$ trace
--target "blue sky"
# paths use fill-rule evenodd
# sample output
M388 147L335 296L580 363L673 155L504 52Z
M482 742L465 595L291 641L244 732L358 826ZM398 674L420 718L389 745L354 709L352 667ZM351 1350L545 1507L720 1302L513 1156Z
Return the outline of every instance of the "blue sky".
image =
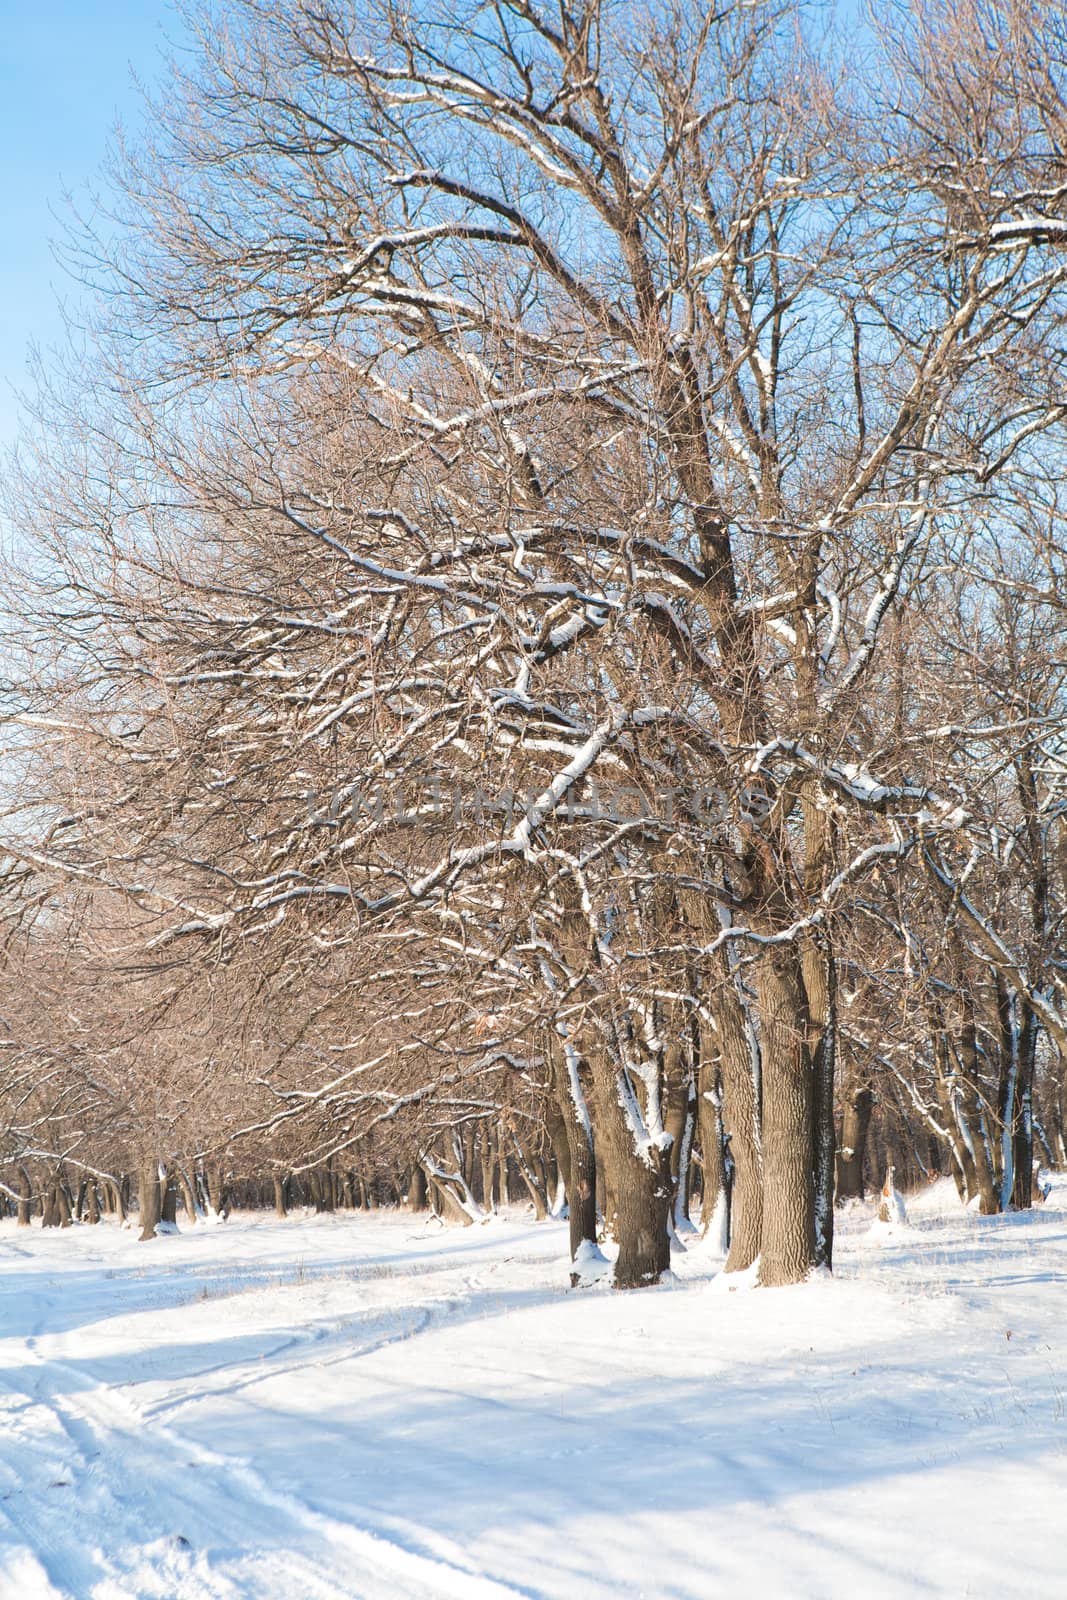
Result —
M17 409L11 390L25 384L27 348L31 341L46 347L62 338L59 299L75 307L78 292L52 257L50 243L60 230L55 214L64 212L64 192L82 192L98 171L116 120L136 129L140 120L140 104L132 73L150 82L158 73L167 39L181 39L181 25L167 0L0 0L0 454L15 440Z
M16 437L18 408L13 392L26 384L26 355L31 342L46 349L62 339L61 299L76 314L79 291L53 257L51 243L61 231L66 192L83 195L98 173L116 120L135 131L142 115L134 74L150 85L159 74L167 41L180 42L184 31L170 0L0 0L0 459ZM855 18L859 0L837 0L837 15Z

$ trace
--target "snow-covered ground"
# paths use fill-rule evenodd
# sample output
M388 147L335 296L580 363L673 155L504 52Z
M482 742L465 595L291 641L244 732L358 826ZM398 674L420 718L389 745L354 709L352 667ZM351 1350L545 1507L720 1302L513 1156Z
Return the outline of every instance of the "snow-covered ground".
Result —
M1067 1185L1034 1215L984 1220L962 1211L944 1185L909 1203L910 1228L870 1235L871 1208L850 1212L840 1225L836 1277L791 1290L726 1292L700 1249L678 1258L676 1282L642 1294L566 1290L565 1229L514 1216L458 1232L393 1213L275 1221L247 1216L146 1244L110 1225L44 1232L0 1224L0 1598L11 1600L358 1600L658 1597L1050 1596L1067 1593Z

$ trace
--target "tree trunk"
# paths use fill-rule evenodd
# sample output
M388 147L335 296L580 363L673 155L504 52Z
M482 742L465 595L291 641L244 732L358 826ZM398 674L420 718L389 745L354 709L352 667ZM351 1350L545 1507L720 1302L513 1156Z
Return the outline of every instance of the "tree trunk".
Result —
M730 1196L730 1229L729 1250L724 1270L728 1273L747 1270L759 1257L763 1227L764 1185L760 1107L760 1060L758 1047L746 1017L732 974L726 970L722 981L712 995L710 1003L717 1022L722 1086L722 1113L723 1135L734 1168Z
M188 1173L184 1167L178 1167L177 1176L181 1191L185 1212L190 1225L195 1225L198 1215L198 1208L194 1188Z
M275 1171L272 1175L274 1205L275 1215L282 1220L288 1216L288 1208L286 1203L285 1186L285 1178L282 1173Z
M105 1187L109 1200L110 1209L118 1218L120 1223L125 1223L128 1218L128 1191L125 1186L127 1181L124 1177L117 1181L107 1180Z
M968 1127L981 1215L991 1215L1000 1212L1000 1199L987 1139L978 1088L979 1081L977 1035L973 1006L968 991L963 989L963 1023L960 1034L959 1051L963 1070L961 1075L963 1090L960 1112ZM967 982L965 974L961 974L963 983Z
M1024 1012L1018 1040L1018 1075L1016 1105L1012 1134L1014 1165L1011 1205L1014 1210L1028 1209L1033 1201L1034 1146L1033 1141L1033 1088L1036 1062L1037 1028L1031 1009L1020 999Z
M633 1096L633 1089L626 1079L623 1068L604 1050L592 1062L597 1118L595 1124L604 1137L598 1140L598 1159L604 1163L608 1190L614 1199L616 1236L619 1251L614 1274L615 1288L626 1289L654 1285L670 1264L669 1211L671 1196L670 1152L650 1147L644 1151L636 1149L634 1128L624 1112L622 1096Z
M425 1211L428 1207L427 1181L426 1172L419 1163L412 1170L408 1187L406 1201L407 1208L413 1212Z
M814 1266L832 1268L836 1139L834 1116L834 1098L837 1034L835 993L836 975L832 952L809 940L804 943L802 955L805 991L810 1025L809 1035L812 1067L812 1149L815 1219Z
M721 1088L718 1082L718 1063L705 1057L699 1069L698 1131L702 1163L703 1188L701 1210L701 1232L706 1238L715 1218L722 1224L722 1237L712 1243L720 1243L725 1251L729 1246L729 1199L727 1190L721 1115Z
M570 1147L568 1140L566 1123L559 1106L557 1092L555 1087L549 1089L545 1102L544 1120L555 1163L557 1190L553 1209L559 1209L559 1191L561 1186L565 1204L569 1202L572 1181Z
M314 1197L315 1211L320 1214L334 1212L334 1195L333 1174L326 1168L320 1167L315 1169L311 1175Z
M1067 1167L1067 1101L1067 1059L1059 1053L1053 1075L1054 1087L1051 1109L1051 1140L1054 1164L1061 1169Z
M24 1167L20 1167L18 1173L18 1195L17 1225L22 1228L31 1226L32 1206L32 1186L28 1172Z
M596 1245L598 1172L594 1152L592 1128L585 1091L582 1085L582 1062L572 1044L563 1038L558 1049L553 1049L549 1057L554 1088L554 1102L563 1131L566 1157L565 1179L567 1190L570 1256L573 1262L583 1244Z
M855 1077L851 1077L845 1095L840 1148L837 1153L837 1181L836 1198L839 1204L852 1199L862 1200L864 1196L864 1165L867 1137L875 1097L870 1087Z
M442 1220L448 1219L465 1227L473 1225L473 1217L463 1204L455 1186L441 1170L428 1169L428 1173L437 1201L437 1211Z
M508 1156L502 1131L498 1131L497 1138L498 1178L500 1205L504 1207L510 1202L509 1181L509 1169Z
M524 1147L517 1134L512 1132L512 1142L515 1150L516 1162L520 1176L527 1189L534 1206L535 1220L544 1221L548 1216L547 1193L537 1178L530 1154Z
M672 1040L664 1051L663 1125L670 1138L668 1151L672 1193L671 1212L675 1226L688 1222L687 1208L688 1160L691 1147L692 1130L691 1083L681 1041Z
M482 1193L482 1204L487 1211L494 1210L494 1166L488 1126L483 1122L480 1132L479 1150L480 1162L480 1173Z
M647 1161L620 1152L616 1172L616 1210L619 1252L615 1267L614 1284L616 1288L625 1289L653 1286L670 1266L670 1243L668 1227L671 1193L669 1151L652 1151Z
M216 1162L206 1167L204 1176L207 1190L207 1197L211 1208L218 1217L222 1217L224 1212L225 1195L222 1166Z
M762 1136L763 1140L764 1205L759 1274L760 1284L771 1287L804 1281L816 1261L815 1196L813 1176L813 1077L808 1045L809 1024L804 986L797 952L789 947L776 947L759 961L758 984L763 1091Z
M160 1186L160 1221L169 1225L177 1226L177 1185L169 1169L164 1171L159 1180Z
M675 1229L691 1229L689 1212L693 1146L697 1119L697 1104L695 1095L689 1094L687 1100L685 1122L683 1127L676 1166L672 1163L672 1192L673 1218Z
M157 1236L156 1230L160 1219L160 1183L158 1167L155 1163L148 1163L141 1170L139 1186L139 1207L141 1227L139 1238L141 1242L149 1241Z

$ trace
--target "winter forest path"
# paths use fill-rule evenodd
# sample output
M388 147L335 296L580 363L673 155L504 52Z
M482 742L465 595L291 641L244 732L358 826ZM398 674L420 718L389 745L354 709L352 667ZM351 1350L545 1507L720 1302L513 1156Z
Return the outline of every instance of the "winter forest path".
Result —
M911 1226L870 1235L870 1210L857 1208L842 1219L837 1278L787 1290L726 1292L700 1247L676 1258L677 1280L649 1293L565 1292L564 1229L515 1216L457 1232L394 1215L236 1219L143 1245L110 1224L45 1233L0 1223L0 1597L4 1600L445 1600L604 1600L625 1595L699 1600L753 1591L780 1596L988 1596L1059 1592L1067 1482L1067 1185L1033 1216L980 1219L962 1212L941 1185L910 1206Z

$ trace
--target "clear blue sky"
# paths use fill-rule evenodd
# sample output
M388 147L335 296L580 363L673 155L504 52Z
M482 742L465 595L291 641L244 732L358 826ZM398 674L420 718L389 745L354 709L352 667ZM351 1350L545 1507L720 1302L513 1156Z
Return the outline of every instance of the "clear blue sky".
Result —
M150 84L158 76L167 42L180 43L185 33L170 0L0 0L0 460L17 433L17 405L12 392L26 385L26 352L31 342L46 348L62 339L61 299L76 313L78 290L52 256L51 243L59 232L65 192L82 193L99 171L110 135L118 119L133 131L140 125L141 105L132 74ZM837 15L854 19L860 0L837 0Z
M158 75L167 39L180 40L183 29L167 0L0 0L0 455L15 438L17 409L11 390L25 385L27 348L31 341L46 347L61 339L60 298L76 305L78 291L52 257L50 243L60 230L54 213L63 214L65 191L77 193L96 176L116 120L134 130L140 123L140 102L131 74L150 82Z

